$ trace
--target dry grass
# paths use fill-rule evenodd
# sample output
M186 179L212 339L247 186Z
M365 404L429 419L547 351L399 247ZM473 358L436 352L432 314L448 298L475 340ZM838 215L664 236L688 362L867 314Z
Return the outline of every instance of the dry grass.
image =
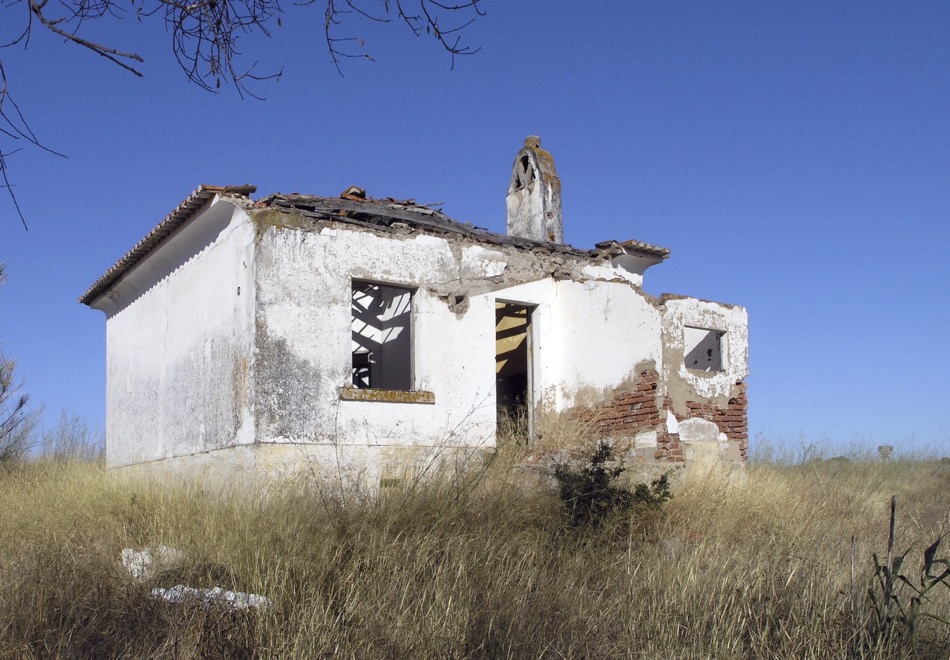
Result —
M40 462L0 472L0 657L197 658L201 657L348 658L584 658L605 657L686 658L947 658L948 626L925 626L913 646L896 639L869 650L852 638L850 598L851 535L856 536L859 594L861 602L873 569L870 553L885 551L888 498L898 495L898 549L914 546L913 565L919 564L920 552L945 527L950 500L950 465L936 461L874 461L753 465L742 482L712 479L677 485L674 498L658 515L584 531L568 529L554 493L525 491L501 457L486 472L418 489L387 489L367 503L346 509L326 506L313 484L295 484L265 497L243 493L213 494L189 488L128 483L86 462ZM266 595L276 603L269 612L240 613L160 603L148 597L151 587L179 584L223 587ZM120 549L168 544L186 552L185 563L145 584L132 582L119 564ZM932 606L943 616L950 614L950 588Z

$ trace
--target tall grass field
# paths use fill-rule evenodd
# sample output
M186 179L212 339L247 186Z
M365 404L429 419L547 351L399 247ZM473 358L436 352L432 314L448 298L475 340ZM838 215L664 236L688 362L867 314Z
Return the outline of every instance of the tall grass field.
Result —
M410 483L331 500L318 483L306 479L250 493L239 483L210 492L194 486L129 481L88 460L31 460L0 469L0 658L941 658L950 656L950 581L935 581L950 553L950 538L930 553L931 588L919 596L925 553L947 529L950 504L950 463L935 459L856 459L805 462L758 461L740 475L671 479L673 498L660 507L631 507L592 525L573 525L555 486L528 486L515 448L444 482ZM171 604L153 596L153 588L174 586L219 587L268 597L271 607L242 610L196 601ZM120 560L123 548L156 548L161 544L180 550L184 559L144 580L133 579ZM890 559L888 545L891 496L897 497Z

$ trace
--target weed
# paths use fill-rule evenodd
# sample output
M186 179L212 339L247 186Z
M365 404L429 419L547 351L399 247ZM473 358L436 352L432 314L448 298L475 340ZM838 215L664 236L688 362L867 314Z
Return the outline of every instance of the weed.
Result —
M892 496L890 507L890 521L886 559L882 560L873 553L874 575L868 594L874 613L868 624L870 628L868 637L871 647L888 641L893 635L899 637L901 642L912 646L916 643L921 621L928 620L946 626L950 629L950 616L939 609L939 601L935 601L934 595L942 586L950 592L950 558L936 558L943 538L942 534L923 551L923 561L916 575L903 573L911 547L897 557L893 555L896 514L896 496Z
M586 464L580 467L573 467L568 464L559 464L555 470L555 477L558 483L560 498L574 526L599 525L609 518L627 512L635 505L651 508L658 508L671 498L667 474L663 475L649 485L637 484L634 491L630 491L618 481L625 469L623 464L615 459L613 448L607 441L601 441Z
M48 460L63 462L72 460L93 462L104 460L104 439L101 430L91 429L82 417L63 412L57 424L52 428L44 431L41 435L39 444L41 458Z

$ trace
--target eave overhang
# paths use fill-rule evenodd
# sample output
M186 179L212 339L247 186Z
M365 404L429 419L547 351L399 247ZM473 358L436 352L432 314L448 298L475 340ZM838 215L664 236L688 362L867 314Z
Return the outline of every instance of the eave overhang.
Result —
M203 185L193 192L130 250L111 267L79 298L79 302L90 306L100 297L106 293L123 277L139 264L152 252L173 234L189 223L196 215L198 211L213 201L216 196L231 196L245 202L250 202L248 196L256 191L256 186L251 185L229 186Z

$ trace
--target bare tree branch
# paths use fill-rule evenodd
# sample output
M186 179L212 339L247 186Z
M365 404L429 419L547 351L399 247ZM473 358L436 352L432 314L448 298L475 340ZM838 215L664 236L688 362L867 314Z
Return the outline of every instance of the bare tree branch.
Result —
M94 13L74 12L73 17L62 17L54 19L48 19L43 12L48 0L30 0L31 13L45 26L54 33L76 44L91 50L137 76L142 78L142 73L127 62L144 62L143 58L137 54L122 51L81 38L74 32L63 30L60 26L74 20L80 22L85 18L101 16L101 13L95 13L94 9L100 5L92 4Z
M236 65L241 53L238 49L238 39L242 33L257 32L265 36L271 36L271 22L278 22L282 11L278 0L201 0L191 3L168 0L161 0L165 11L165 21L173 36L173 51L177 60L191 82L208 91L217 91L223 80L230 79L242 97L246 94L255 98L260 98L247 88L248 82L279 78L282 72L259 74L254 71L256 62L245 69Z
M478 4L484 0L469 0L453 4L429 0L419 0L419 14L408 10L406 0L376 0L377 5L382 5L380 14L375 14L363 8L358 0L335 0L327 0L324 29L326 41L331 60L338 72L342 76L341 58L358 58L373 61L372 57L364 50L365 44L363 40L352 36L336 36L335 31L342 22L342 14L356 13L375 22L388 23L394 17L402 22L418 37L424 34L431 34L451 57L451 68L454 69L456 56L476 54L480 49L462 45L460 35L451 41L446 36L462 31L484 13ZM439 12L461 12L470 16L469 20L464 20L447 28L441 28L439 21L441 13ZM344 50L345 45L355 44L359 45L357 51ZM317 0L309 0L304 4L311 4Z
M17 104L10 93L5 71L0 61L0 132L10 141L14 143L21 141L44 150L58 156L62 155L42 145L30 127ZM6 190L24 229L28 230L27 224L13 187L10 181L7 161L7 157L16 153L20 148L6 150L0 145L0 186Z
M160 14L172 36L172 51L188 80L203 89L214 92L230 80L241 97L262 98L251 88L255 82L280 78L282 71L258 73L256 59L247 65L238 42L243 34L257 34L269 37L274 25L280 27L283 10L279 0L124 0L121 4L108 0L0 0L0 7L9 13L17 6L24 8L23 27L8 43L0 43L0 48L21 45L28 48L34 26L41 25L57 37L95 53L136 76L143 76L138 65L144 61L139 54L87 39L78 34L84 23L108 16L122 18L132 13L139 22ZM415 36L431 35L451 57L451 69L455 66L455 56L475 54L480 49L461 44L461 32L484 14L478 0L304 0L297 5L310 5L325 2L324 31L331 62L342 76L341 60L345 58L374 59L365 49L365 41L355 36L339 34L346 17L352 15L377 23L403 22ZM0 63L0 156L0 186L6 189L24 226L26 222L10 181L7 158L19 150L18 146L5 147L6 143L35 145L59 156L41 144L10 95L5 75Z

